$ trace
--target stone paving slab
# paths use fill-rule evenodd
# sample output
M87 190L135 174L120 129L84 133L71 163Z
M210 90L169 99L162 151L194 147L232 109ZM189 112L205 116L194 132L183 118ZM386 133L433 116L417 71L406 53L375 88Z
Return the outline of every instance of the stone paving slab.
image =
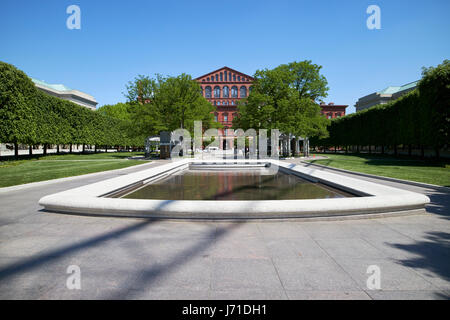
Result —
M199 221L169 221L68 215L40 211L37 201L42 196L115 176L114 171L100 177L87 177L25 190L0 194L0 299L450 299L450 228L449 195L408 185L406 189L428 195L432 199L427 215L360 220L334 221L269 221L237 222ZM66 288L67 268L70 264L81 267L81 290L70 290ZM368 265L379 265L381 272L381 290L367 290Z

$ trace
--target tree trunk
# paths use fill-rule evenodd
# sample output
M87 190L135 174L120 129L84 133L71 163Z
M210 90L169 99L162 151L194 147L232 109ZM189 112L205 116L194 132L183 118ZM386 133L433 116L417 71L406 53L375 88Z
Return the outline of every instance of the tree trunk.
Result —
M57 154L61 153L60 152L60 146L58 143L57 148Z
M108 146L106 144L105 149L106 154L108 151Z
M29 155L31 156L33 153L32 149L32 145L30 145L29 148Z
M360 152L360 147L361 146L357 145L357 154L361 153Z
M47 144L44 144L43 148L44 146L44 151L43 152L44 156L47 155Z
M397 145L394 145L394 155L397 156L398 154L398 152Z
M384 155L385 151L384 146L383 144L381 147L381 154Z
M408 155L411 156L412 154L412 147L410 143L408 146Z
M371 151L371 144L370 146L369 144L368 149L369 154L373 153Z
M14 153L16 160L19 156L18 143L15 142L14 145L14 151L15 149Z
M83 144L82 147L82 153L85 153L85 144Z
M421 145L421 158L424 158L425 157L424 152L424 147L425 146Z
M94 149L94 153L97 153L97 145L95 145Z
M69 153L72 153L72 144L70 144L69 151Z

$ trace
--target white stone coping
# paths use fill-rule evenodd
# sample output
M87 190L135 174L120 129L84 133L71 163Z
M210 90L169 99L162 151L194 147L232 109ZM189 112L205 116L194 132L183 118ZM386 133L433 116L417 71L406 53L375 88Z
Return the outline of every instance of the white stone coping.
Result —
M302 166L269 159L259 160L209 160L183 159L168 164L91 184L43 197L38 203L47 210L58 212L97 215L160 218L205 219L242 219L287 218L318 217L353 215L373 213L384 213L422 209L430 201L428 197L421 194L399 189ZM243 163L254 164L263 162L272 164L311 181L317 181L343 190L352 192L361 196L357 197L303 200L260 200L256 201L182 200L155 200L108 198L103 196L118 190L182 170L188 168L190 163L200 163L208 164L215 163Z

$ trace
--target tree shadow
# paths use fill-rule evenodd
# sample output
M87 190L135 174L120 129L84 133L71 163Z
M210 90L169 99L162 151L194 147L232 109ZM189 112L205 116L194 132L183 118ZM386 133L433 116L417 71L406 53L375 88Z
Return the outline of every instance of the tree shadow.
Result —
M99 236L93 237L78 243L65 246L28 258L22 260L9 265L0 269L0 281L4 280L17 274L28 272L50 262L55 262L71 254L74 254L82 251L85 249L91 248L113 239L118 239L125 236L130 233L135 232L154 222L159 220L154 219L152 220L146 220L138 223L131 226L127 226L115 231L103 234Z
M424 240L418 241L411 244L387 243L386 244L394 248L400 249L417 256L404 259L398 259L397 262L402 265L414 269L419 269L424 270L425 275L432 277L438 277L450 283L450 233L444 232L428 232ZM448 300L449 296L440 295Z
M107 300L130 299L135 299L139 291L140 290L132 290L132 288L149 288L156 281L163 276L170 273L181 266L186 264L206 251L213 243L240 226L247 221L236 221L231 224L231 227L210 231L199 241L195 244L179 253L176 256L166 263L141 269L136 271L135 281L131 284L128 282L118 286L119 290L111 295L101 298ZM210 241L212 237L215 241ZM124 288L121 291L120 288Z

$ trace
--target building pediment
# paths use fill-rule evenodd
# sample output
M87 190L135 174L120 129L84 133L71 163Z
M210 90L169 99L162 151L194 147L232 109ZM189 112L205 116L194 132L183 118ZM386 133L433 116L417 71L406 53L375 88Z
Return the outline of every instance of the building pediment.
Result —
M253 82L254 78L248 75L238 71L225 66L221 68L201 76L195 79L200 82L204 83L213 82L211 83L224 82L238 82L249 83Z

